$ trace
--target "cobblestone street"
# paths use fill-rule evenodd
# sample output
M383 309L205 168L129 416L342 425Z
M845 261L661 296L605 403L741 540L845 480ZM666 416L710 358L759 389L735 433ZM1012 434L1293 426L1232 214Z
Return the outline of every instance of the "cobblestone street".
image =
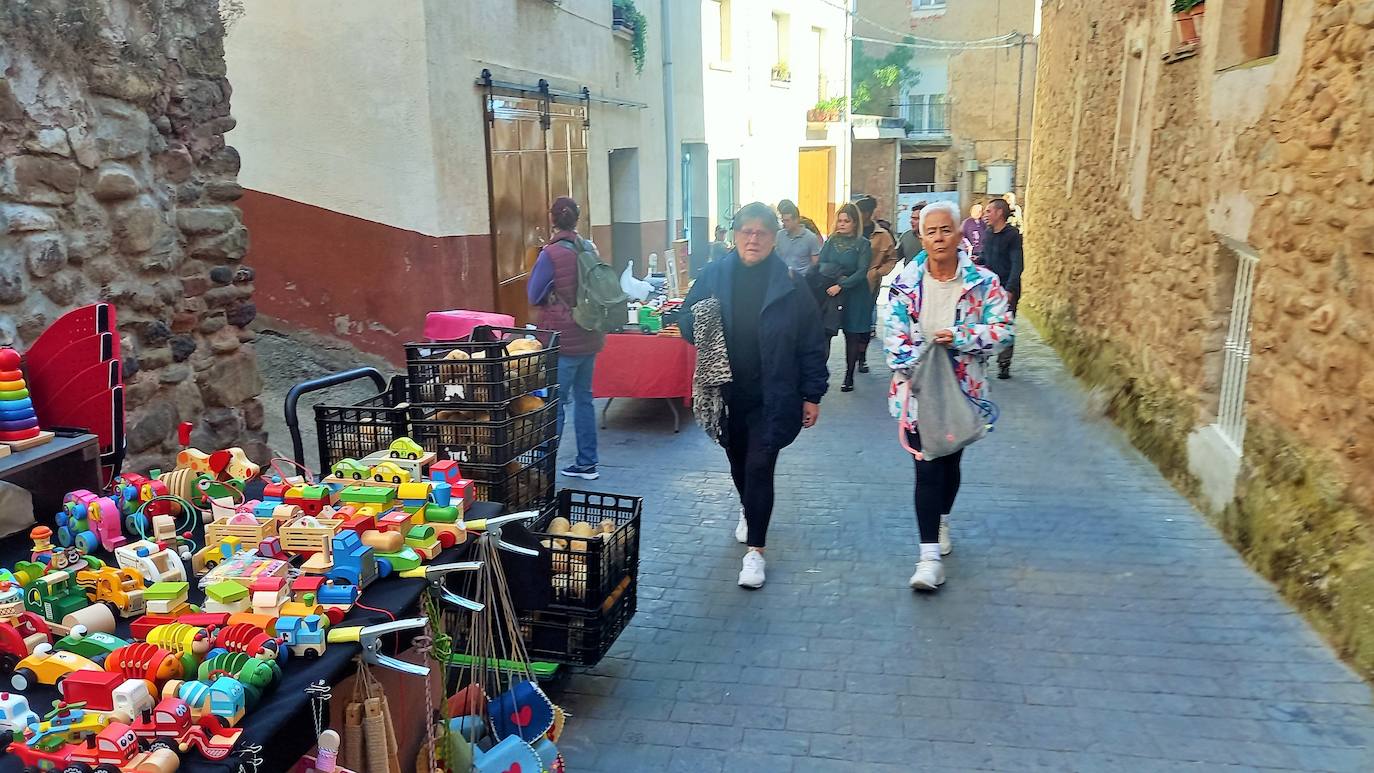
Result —
M829 393L820 420L778 462L779 495L769 541L767 586L751 593L734 585L743 549L732 537L737 505L723 455L686 416L679 436L662 401L617 401L601 436L602 479L582 487L646 496L638 615L600 667L566 677L553 691L574 716L562 746L574 771L777 772L968 770L1152 771L1260 769L1362 771L1374 770L1374 718L1370 690L1108 423L1088 410L1086 397L1034 332L1022 326L1014 381L994 383L1002 418L996 432L965 455L963 488L952 519L955 552L947 560L949 583L936 595L915 595L905 585L916 555L911 462L898 445L884 406L885 367L860 377L854 394Z

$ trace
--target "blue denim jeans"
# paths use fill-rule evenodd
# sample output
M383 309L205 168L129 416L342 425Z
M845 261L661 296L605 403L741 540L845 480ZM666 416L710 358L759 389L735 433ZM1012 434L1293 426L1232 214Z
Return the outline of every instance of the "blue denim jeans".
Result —
M597 449L597 429L592 393L592 385L595 355L569 356L560 355L558 363L558 433L562 437L566 409L574 411L574 420L577 450L576 465L581 466L594 466L598 464Z

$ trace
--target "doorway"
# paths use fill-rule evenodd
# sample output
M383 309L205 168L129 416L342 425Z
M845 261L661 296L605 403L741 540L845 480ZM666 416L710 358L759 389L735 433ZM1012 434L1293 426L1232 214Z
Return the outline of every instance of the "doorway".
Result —
M732 229L732 223L735 212L739 209L739 159L734 159L717 160L716 167L717 174L716 189L717 196L716 219L716 224L723 227L728 231Z
M585 106L550 103L535 99L490 95L488 106L491 118L487 128L488 165L490 176L490 206L497 309L523 322L532 320L526 293L526 281L540 250L550 236L548 209L553 198L570 195L581 207L580 229L587 230L591 221L587 162L587 115Z
M832 187L832 178L833 148L801 148L798 154L798 193L797 204L801 214L812 219L823 232L827 232L834 214L834 205L829 198Z
M640 209L639 161L637 148L613 149L609 155L609 172L611 211L611 263L618 272L622 272L627 264L636 263L635 274L641 277L646 271L639 258L643 254Z

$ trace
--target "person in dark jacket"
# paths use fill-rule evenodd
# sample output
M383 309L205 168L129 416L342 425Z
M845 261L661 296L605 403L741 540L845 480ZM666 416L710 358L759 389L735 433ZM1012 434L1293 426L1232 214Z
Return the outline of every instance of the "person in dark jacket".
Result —
M874 300L868 282L872 251L869 241L862 234L860 212L853 203L847 203L841 207L836 216L835 231L822 247L817 268L822 275L834 277L834 282L826 291L827 295L838 300L841 309L839 317L840 327L845 337L846 369L841 391L849 392L854 390L853 375L871 331Z
M735 538L748 545L738 582L741 587L760 588L765 580L764 548L774 500L774 470L779 452L794 441L802 428L815 425L829 376L825 361L825 343L818 310L802 278L793 276L774 250L779 223L769 206L758 201L742 208L734 219L735 251L706 267L687 295L679 321L683 337L695 344L692 306L712 296L719 302L732 379L724 388L725 414L722 441L743 507Z
M985 213L987 227L984 232L982 261L984 265L995 273L1010 297L1009 308L1014 318L1021 294L1021 278L1024 262L1022 237L1018 228L1008 223L1014 212L1006 199L996 198L988 203ZM1007 346L998 353L998 379L1009 379L1014 346Z
M559 197L553 203L550 211L553 234L538 256L527 283L528 300L540 310L538 327L559 332L558 385L558 433L562 436L567 406L573 409L577 450L576 462L563 469L561 474L590 480L598 478L597 432L592 394L593 373L596 355L604 346L605 334L584 329L573 321L572 307L576 302L578 286L578 246L582 241L576 230L580 212L577 202L568 197Z

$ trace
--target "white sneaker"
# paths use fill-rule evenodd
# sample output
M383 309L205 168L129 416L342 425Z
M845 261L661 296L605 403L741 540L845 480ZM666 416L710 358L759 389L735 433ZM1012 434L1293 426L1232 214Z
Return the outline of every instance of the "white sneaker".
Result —
M938 542L940 551L940 555L945 556L950 555L952 551L952 544L947 516L942 516L939 527L938 534Z
M747 543L748 535L748 527L743 508L741 506L737 525L735 531L735 536L738 542L742 544Z
M749 550L743 558L742 569L739 575L738 584L742 587L756 589L762 587L765 581L765 560L763 554L754 550Z
M909 580L909 584L913 589L934 591L945 582L945 574L942 562L937 560L922 560L917 563L915 571Z

